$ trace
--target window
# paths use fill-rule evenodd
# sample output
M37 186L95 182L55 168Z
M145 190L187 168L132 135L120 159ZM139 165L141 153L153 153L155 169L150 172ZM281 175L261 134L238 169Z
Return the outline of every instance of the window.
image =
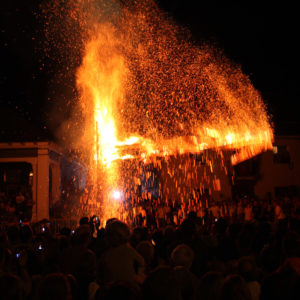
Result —
M286 145L277 145L273 147L274 161L274 163L281 164L290 164L290 154Z

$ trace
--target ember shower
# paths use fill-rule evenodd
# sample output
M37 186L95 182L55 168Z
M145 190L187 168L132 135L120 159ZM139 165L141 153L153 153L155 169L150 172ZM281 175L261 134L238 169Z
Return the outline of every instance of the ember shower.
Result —
M161 168L162 159L166 165L176 156L201 152L214 148L214 155L207 159L212 175L215 167L228 169L224 153L230 153L232 165L272 148L273 133L264 104L259 93L252 85L248 77L242 73L241 68L228 60L219 50L207 45L202 45L192 42L188 31L175 24L173 20L160 10L154 1L98 1L79 0L53 4L47 11L51 16L49 24L57 23L47 32L62 31L58 35L68 46L70 50L80 48L80 66L76 71L76 86L79 93L79 98L76 109L81 111L82 117L83 134L76 139L76 145L81 148L81 152L89 157L90 175L93 188L92 198L96 201L101 196L105 217L111 217L119 206L110 200L114 189L124 189L137 184L146 164L150 162ZM194 178L193 169L186 166L179 157L177 163L171 163L166 167L171 178L178 168L185 169L183 180L190 181ZM64 30L61 24L66 24ZM200 185L205 185L204 180Z

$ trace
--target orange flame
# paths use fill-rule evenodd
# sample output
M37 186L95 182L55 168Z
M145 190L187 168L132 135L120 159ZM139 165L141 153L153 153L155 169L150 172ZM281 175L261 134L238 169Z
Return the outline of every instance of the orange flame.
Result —
M233 165L272 148L273 133L265 107L260 95L253 87L248 77L244 75L239 67L234 65L216 52L212 47L192 44L186 36L186 31L180 28L164 15L152 1L135 1L113 16L114 20L95 20L94 10L85 10L80 19L85 28L84 33L88 33L88 40L85 45L82 63L77 72L77 84L81 97L80 104L85 116L85 133L83 143L93 143L91 167L96 165L95 170L102 169L105 174L106 186L115 186L120 176L116 160L135 159L146 160L152 157L188 153L197 153L207 149L234 150L231 160ZM86 18L94 19L92 28ZM80 7L84 1L79 1Z

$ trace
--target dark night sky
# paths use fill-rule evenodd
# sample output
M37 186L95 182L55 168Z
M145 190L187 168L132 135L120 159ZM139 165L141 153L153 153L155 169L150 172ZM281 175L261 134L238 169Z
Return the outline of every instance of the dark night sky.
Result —
M297 62L299 54L299 46L296 45L299 38L297 7L282 3L277 5L274 1L271 6L254 5L252 1L244 1L239 4L220 4L216 1L208 1L204 3L188 0L159 0L161 6L171 14L178 22L190 28L195 38L199 40L211 41L223 49L228 57L241 65L244 72L249 75L255 87L261 92L275 123L278 128L284 127L284 123L299 121L297 106L299 91ZM21 1L17 0L10 0L0 4L0 41L1 57L0 80L0 109L3 113L7 109L16 111L25 118L36 124L44 123L47 116L47 111L51 76L59 66L52 63L48 65L39 52L41 32L41 27L33 13L38 10L38 4L42 1L34 0Z

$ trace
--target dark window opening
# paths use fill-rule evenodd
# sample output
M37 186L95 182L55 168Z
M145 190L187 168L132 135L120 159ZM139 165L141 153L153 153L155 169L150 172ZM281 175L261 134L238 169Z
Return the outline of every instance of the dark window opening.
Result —
M281 164L290 164L290 154L288 150L288 147L284 145L278 145L273 147L274 159L274 163Z

